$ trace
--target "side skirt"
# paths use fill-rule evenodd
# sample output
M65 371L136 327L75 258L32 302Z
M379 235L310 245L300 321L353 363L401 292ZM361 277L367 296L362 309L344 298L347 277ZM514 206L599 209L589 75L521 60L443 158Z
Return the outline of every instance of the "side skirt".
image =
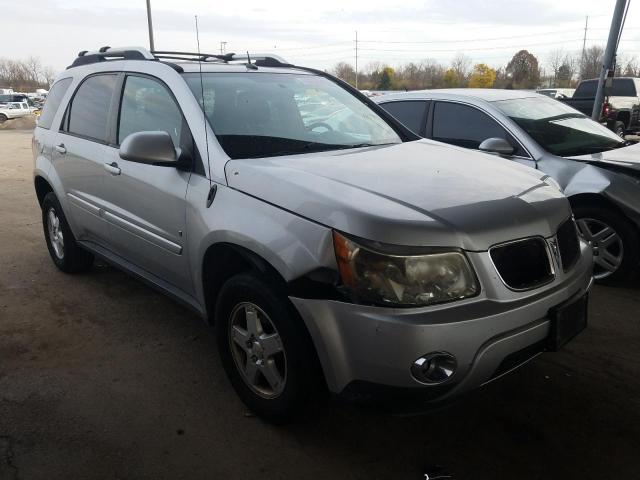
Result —
M92 242L82 241L78 241L79 245L101 259L118 269L141 281L156 290L162 293L198 314L201 318L206 320L206 314L204 309L194 297L178 289L171 284L115 254L109 250Z

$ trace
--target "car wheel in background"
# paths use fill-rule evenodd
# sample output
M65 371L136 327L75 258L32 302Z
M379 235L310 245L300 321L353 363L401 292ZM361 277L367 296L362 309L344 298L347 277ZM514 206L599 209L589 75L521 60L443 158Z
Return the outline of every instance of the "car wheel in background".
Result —
M596 206L579 206L573 209L579 231L585 239L591 243L594 254L594 279L600 283L607 284L614 284L628 279L639 264L639 256L640 240L637 229L634 224L621 214L613 210Z
M613 131L620 137L624 139L626 131L625 125L624 123L620 121L616 121L614 125Z
M0 114L0 124L3 123L8 120L8 117L4 114Z
M68 224L66 218L59 202L54 193L50 192L45 197L42 204L42 218L45 238L49 252L54 263L61 270L67 273L75 273L85 271L92 267L94 258L92 254L83 249L77 244Z
M230 278L222 288L216 305L215 318L216 334L219 351L224 368L235 390L245 404L258 415L272 422L281 423L290 419L309 403L318 383L318 369L313 355L315 351L304 325L285 294L279 292L268 282L257 275L243 273Z

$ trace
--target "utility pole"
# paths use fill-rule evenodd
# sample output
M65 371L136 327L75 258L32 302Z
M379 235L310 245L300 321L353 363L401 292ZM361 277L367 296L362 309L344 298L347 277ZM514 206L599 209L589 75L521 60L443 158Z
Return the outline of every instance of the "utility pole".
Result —
M626 10L628 0L617 0L611 24L606 49L604 54L602 68L600 74L596 96L592 112L592 120L599 121L601 115L604 98L604 93L605 81L614 66L618 42L620 37Z
M585 58L586 46L586 42L588 26L588 21L589 17L587 16L586 16L584 32L582 51L581 57L580 74L579 76L582 81L582 73L584 70Z
M150 0L146 0L148 25L149 39L150 50L153 51L155 50L154 43L153 28L151 10Z
M355 88L358 89L358 33L356 29L355 34Z

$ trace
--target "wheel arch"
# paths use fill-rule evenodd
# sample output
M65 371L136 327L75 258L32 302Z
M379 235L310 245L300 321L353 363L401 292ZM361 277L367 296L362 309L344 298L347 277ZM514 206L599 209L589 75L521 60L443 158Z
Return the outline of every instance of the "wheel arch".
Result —
M268 279L279 291L286 292L287 288L287 283L277 269L261 256L245 247L227 242L219 242L209 246L205 252L202 263L202 285L208 322L213 323L213 315L219 292L226 280L239 273L252 271Z
M578 207L596 207L605 208L615 212L623 217L628 219L629 223L638 235L640 235L640 226L632 217L631 219L624 209L608 198L605 195L593 193L580 193L568 197L572 210Z
M45 196L49 193L54 191L52 186L44 177L40 175L36 175L34 178L34 185L39 206L41 207Z
M626 110L624 111L618 112L618 113L615 118L615 121L619 121L623 123L625 127L625 129L629 128L630 124L630 120L631 116L630 111Z
M606 208L615 212L625 217L629 217L622 208L604 195L595 193L580 193L568 197L572 209L579 207L597 207ZM638 225L632 221L631 222L636 228L638 231Z
M206 320L210 325L215 322L214 315L217 299L224 283L233 276L240 273L251 272L257 273L279 292L288 297L289 284L276 268L260 255L245 247L228 242L219 242L211 245L206 250L202 263L202 286L204 295L206 312ZM318 354L318 349L304 320L293 303L287 299L290 309L296 316L310 346L313 350L313 361L321 378L322 384L326 387L326 376Z

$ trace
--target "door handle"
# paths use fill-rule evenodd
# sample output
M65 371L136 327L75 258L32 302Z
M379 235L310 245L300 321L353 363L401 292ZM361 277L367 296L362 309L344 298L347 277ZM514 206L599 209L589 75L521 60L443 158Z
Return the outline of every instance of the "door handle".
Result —
M104 166L105 170L111 174L112 175L119 175L121 174L121 170L116 162L111 162L113 163L105 163Z
M61 154L66 154L67 151L65 145L62 143L59 144L55 146L55 148L56 151Z

